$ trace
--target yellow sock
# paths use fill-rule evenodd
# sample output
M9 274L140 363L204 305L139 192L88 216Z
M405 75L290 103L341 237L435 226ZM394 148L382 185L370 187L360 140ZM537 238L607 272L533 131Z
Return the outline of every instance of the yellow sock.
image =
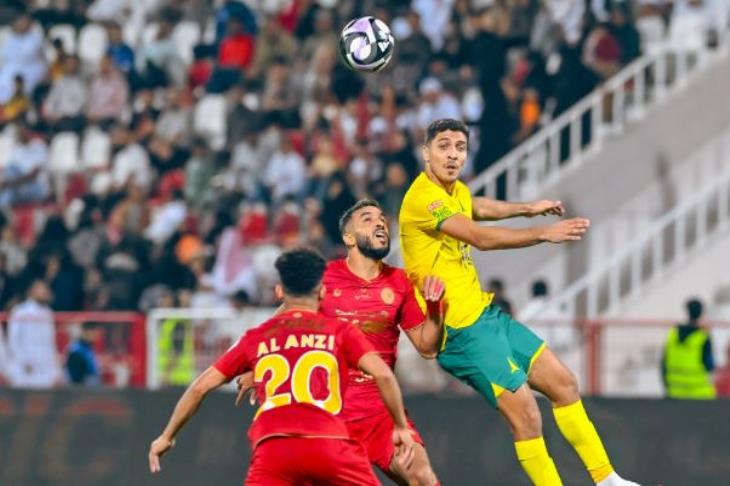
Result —
M577 452L595 483L600 482L611 474L613 470L601 440L593 424L588 417L581 400L563 407L554 408L553 412L558 426L562 434Z
M527 474L536 486L561 486L562 482L552 459L548 453L543 437L533 439L514 442L518 459Z

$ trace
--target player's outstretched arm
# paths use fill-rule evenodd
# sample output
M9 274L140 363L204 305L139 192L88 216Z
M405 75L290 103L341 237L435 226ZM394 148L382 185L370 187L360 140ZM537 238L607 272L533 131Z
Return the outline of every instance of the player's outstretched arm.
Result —
M211 391L219 387L227 381L225 375L213 367L209 367L189 385L177 403L167 425L161 435L151 443L148 457L150 470L153 474L160 471L160 457L172 448L176 435L190 418L194 415L207 394Z
M493 221L517 217L531 217L543 215L550 215L563 216L565 212L564 206L561 201L541 200L530 202L509 202L496 200L484 197L474 197L472 213L474 220L481 221Z
M575 218L562 220L547 226L518 229L490 226L481 226L462 214L454 214L442 223L440 230L444 233L483 251L489 250L510 249L522 248L536 245L544 242L559 243L581 240L590 225L590 221L583 218Z
M407 336L421 356L426 359L434 359L438 354L443 337L444 328L443 325L443 316L444 312L442 301L445 289L444 281L434 276L426 276L422 287L421 292L426 302L426 317L422 325L406 331Z

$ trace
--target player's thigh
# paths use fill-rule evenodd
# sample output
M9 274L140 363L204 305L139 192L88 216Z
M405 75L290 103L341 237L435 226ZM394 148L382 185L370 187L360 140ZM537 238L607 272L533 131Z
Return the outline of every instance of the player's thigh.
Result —
M560 406L568 405L578 400L579 396L577 381L574 374L569 370L549 348L545 348L535 360L528 376L528 380L531 387L547 396L555 405Z
M254 451L247 473L245 481L245 486L297 486L296 478L291 477L286 469L287 461L281 461L282 454L291 449L286 443L286 439L273 438L263 441Z
M518 389L514 391L505 390L498 398L498 409L508 423L516 440L526 440L542 436L542 422L539 408L534 395L528 386L525 384Z
M545 341L525 325L498 309L496 309L496 314L494 318L506 331L511 353L519 367L529 376L536 361L542 354L546 347Z
M411 484L432 486L436 481L436 476L432 469L426 449L423 445L416 443L414 446L414 457L409 469L402 464L397 454L391 459L390 469L385 473L399 485L407 485Z
M519 363L517 357L513 355L509 335L509 326L501 317L495 306L489 306L475 324L464 328L448 330L446 345L438 357L439 364L449 373L468 384L488 400L493 407L498 408L498 397L506 390L514 392L527 382L526 370Z
M321 460L317 463L321 469L321 474L311 477L313 484L325 486L371 486L380 484L373 471L360 444L351 440L323 439L322 442L328 442L320 448Z

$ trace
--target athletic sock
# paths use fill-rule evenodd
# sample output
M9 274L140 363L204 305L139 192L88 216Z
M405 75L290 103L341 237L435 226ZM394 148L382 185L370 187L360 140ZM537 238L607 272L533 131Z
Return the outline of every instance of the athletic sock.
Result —
M549 455L543 437L533 439L514 442L518 459L523 468L532 481L537 486L562 486L562 482L559 476L555 465L552 459Z
M613 469L601 440L593 424L588 417L581 400L566 406L554 408L553 412L559 429L568 442L573 446L595 483L598 483L606 478L612 473Z

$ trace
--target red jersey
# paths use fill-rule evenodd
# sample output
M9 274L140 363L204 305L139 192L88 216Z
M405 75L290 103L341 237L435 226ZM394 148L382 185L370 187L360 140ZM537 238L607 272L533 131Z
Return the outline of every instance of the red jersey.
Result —
M381 272L375 279L368 281L357 276L349 269L345 260L341 259L329 263L323 277L326 294L320 305L320 312L329 317L334 317L359 327L384 361L393 369L397 356L397 347L400 333L399 326L406 331L422 325L425 317L415 297L413 286L403 270L384 264ZM353 367L350 371L350 385L346 392L343 418L349 421L381 413L384 406L377 387L372 378Z
M212 365L230 380L247 371L254 371L254 381L260 407L249 430L249 438L254 448L263 439L274 436L350 438L344 421L334 416L341 412L349 368L356 368L361 357L374 350L365 337L355 328L314 312L293 310L279 314L257 327L248 331L224 354Z

